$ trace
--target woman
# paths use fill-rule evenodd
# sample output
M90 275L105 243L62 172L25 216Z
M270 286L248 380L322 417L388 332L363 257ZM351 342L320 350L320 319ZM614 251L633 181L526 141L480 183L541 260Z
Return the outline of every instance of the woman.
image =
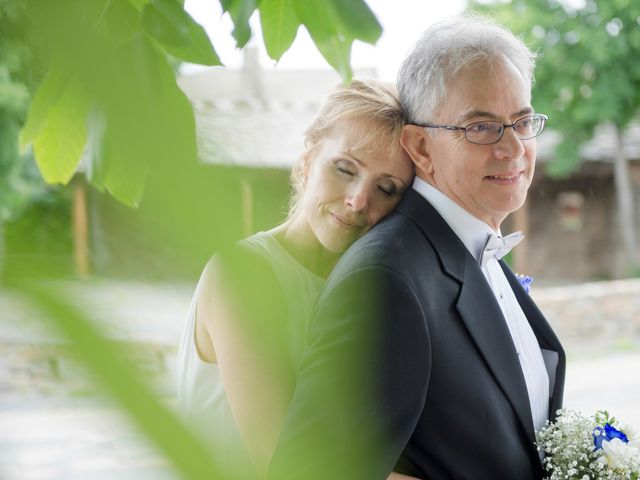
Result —
M305 152L291 174L294 196L288 217L285 222L266 232L260 232L240 242L230 250L214 256L205 269L194 295L178 356L178 395L181 408L214 444L219 459L237 473L248 465L247 452L258 474L264 473L275 447L294 388L296 368L304 350L306 329L313 305L328 275L344 251L394 207L413 178L413 165L400 146L399 137L404 123L402 111L393 91L376 81L354 80L349 87L339 87L330 94L322 110L305 133Z

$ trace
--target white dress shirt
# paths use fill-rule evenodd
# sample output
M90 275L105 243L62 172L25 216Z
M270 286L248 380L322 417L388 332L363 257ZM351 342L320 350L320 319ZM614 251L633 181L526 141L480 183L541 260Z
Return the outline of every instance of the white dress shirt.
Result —
M549 400L549 379L540 347L523 311L519 304L497 259L494 255L481 269L501 309L515 347L526 384L530 403L534 429L538 430L543 427L548 418ZM489 234L501 235L500 231L495 231L487 224L475 217L437 189L417 176L412 187L433 206L457 235L475 259L479 261L485 243Z

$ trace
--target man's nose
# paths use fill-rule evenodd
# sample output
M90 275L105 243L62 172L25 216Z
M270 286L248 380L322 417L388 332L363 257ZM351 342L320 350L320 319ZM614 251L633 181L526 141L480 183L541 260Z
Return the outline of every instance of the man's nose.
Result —
M502 158L506 159L519 158L524 154L524 147L522 142L513 128L505 128L502 138L494 146L495 156L500 159Z

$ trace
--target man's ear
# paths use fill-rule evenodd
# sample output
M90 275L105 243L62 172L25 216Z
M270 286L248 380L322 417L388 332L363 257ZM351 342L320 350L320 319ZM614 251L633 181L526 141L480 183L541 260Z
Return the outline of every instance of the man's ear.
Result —
M404 125L400 140L401 145L414 163L416 168L416 173L423 178L431 177L433 173L433 165L432 158L430 154L430 137L423 127L412 125Z

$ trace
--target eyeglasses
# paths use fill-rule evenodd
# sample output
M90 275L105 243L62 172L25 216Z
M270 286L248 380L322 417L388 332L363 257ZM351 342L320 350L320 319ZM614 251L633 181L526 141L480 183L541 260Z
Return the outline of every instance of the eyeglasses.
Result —
M504 124L494 121L486 121L474 122L464 127L432 124L428 123L415 125L426 128L440 128L451 131L463 131L465 135L466 140L473 144L486 145L496 143L500 141L506 128L512 128L520 140L525 140L533 138L539 135L543 130L547 119L547 115L541 114L534 114L519 119L512 124Z

